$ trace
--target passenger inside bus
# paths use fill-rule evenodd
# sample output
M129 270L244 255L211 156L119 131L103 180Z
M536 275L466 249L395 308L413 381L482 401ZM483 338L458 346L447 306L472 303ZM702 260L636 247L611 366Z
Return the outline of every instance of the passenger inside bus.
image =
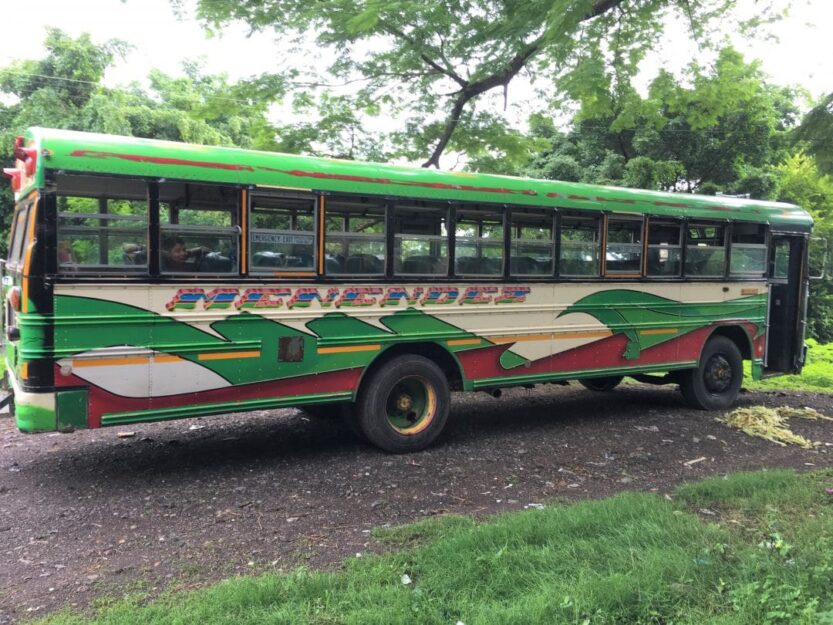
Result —
M202 246L187 248L184 239L178 236L169 236L164 238L161 256L161 262L162 270L168 272L200 271L208 269L201 267L202 261L211 251L209 248Z

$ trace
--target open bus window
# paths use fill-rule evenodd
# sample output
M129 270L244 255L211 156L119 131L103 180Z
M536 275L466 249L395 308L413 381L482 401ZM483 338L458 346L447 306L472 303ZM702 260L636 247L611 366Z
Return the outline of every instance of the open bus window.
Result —
M26 231L27 227L29 210L31 205L28 203L21 204L17 210L13 224L13 228L10 234L10 242L8 250L8 266L12 267L20 265L22 262L24 243L26 239Z
M328 275L350 276L355 275L385 275L385 206L381 202L365 201L361 198L349 199L331 199L326 202L325 270Z
M72 273L118 270L123 271L145 271L147 267L147 247L148 205L146 200L84 197L59 195L57 201L58 214L57 261L59 273Z
M250 273L266 273L303 271L310 272L315 270L315 199L310 197L259 195L253 195L250 217Z
M236 274L238 270L238 246L239 230L236 219L239 195L238 190L228 187L179 183L164 183L159 186L160 249L160 269L163 274Z
M631 276L641 274L642 245L642 236L643 222L641 217L630 217L610 216L607 221L607 231L605 261L605 275L612 275L621 274Z
M663 221L651 219L648 226L648 242L647 273L648 277L680 277L682 268L681 262L682 256L682 225L678 222Z
M726 253L725 230L723 225L715 225L690 223L687 230L686 243L685 275L691 277L723 277L725 270Z
M561 223L559 273L563 276L590 276L595 277L599 276L600 239L600 218L595 216L583 217L563 216Z
M448 232L447 228L448 206L415 201L401 201L395 206L394 213L395 232L394 237L394 272L398 275L421 275L444 276L448 275Z
M762 277L766 271L767 260L766 225L759 224L736 222L732 227L731 242L730 276L747 276Z
M456 238L456 261L455 272L460 275L485 276L501 276L503 271L503 218L502 211L489 208L476 209L462 206L457 213Z
M544 276L553 274L554 262L553 215L552 211L518 209L511 214L510 274L517 276Z

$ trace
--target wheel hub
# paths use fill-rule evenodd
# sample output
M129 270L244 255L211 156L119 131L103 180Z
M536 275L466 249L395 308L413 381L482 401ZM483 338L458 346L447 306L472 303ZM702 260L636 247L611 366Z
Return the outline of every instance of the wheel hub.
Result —
M406 413L410 412L413 408L414 403L413 399L410 395L406 393L401 393L398 398L396 404L397 409L401 412Z
M705 384L708 390L713 393L719 393L728 389L731 384L733 376L732 367L726 358L722 355L716 354L709 359L705 368L704 375Z

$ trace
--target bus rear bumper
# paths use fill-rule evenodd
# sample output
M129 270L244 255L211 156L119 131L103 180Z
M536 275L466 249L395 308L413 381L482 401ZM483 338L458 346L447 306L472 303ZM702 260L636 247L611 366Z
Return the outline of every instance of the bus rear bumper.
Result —
M65 432L87 427L86 390L77 390L53 392L39 392L23 391L15 375L9 375L14 405L14 415L17 427L23 433L34 433L61 431Z

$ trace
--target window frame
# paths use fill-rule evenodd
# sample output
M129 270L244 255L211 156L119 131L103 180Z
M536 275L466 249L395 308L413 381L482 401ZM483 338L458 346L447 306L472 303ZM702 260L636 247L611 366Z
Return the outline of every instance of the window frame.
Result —
M280 190L261 187L253 187L244 191L246 196L243 202L244 209L244 231L241 237L241 253L241 259L245 258L241 273L245 276L261 279L269 277L284 278L314 278L322 274L320 247L322 243L320 237L321 233L320 224L322 212L323 196L319 193L312 192ZM276 268L280 271L256 270L253 261L254 246L253 237L255 230L264 230L254 227L254 214L258 209L255 204L258 197L279 198L289 198L295 200L310 200L313 225L311 233L313 237L313 268L304 267L294 270L290 268ZM308 231L291 231L287 232L310 232Z
M601 270L602 276L606 279L637 279L643 277L644 273L646 230L646 223L650 215L640 213L606 212L603 216L604 218L603 231L603 242L601 260ZM638 271L634 272L613 270L612 274L607 267L608 261L607 257L609 244L609 228L611 220L616 221L638 223L640 236L639 248Z
M686 280L690 280L704 282L725 281L728 277L728 272L729 260L731 220L701 219L694 219L690 218L685 221L682 276ZM719 227L723 229L723 251L724 249L723 269L720 274L706 275L691 275L686 271L686 267L689 257L689 251L691 247L699 247L689 245L689 228L698 226L705 227Z
M646 215L645 224L643 268L643 276L647 279L653 281L661 281L665 280L674 281L678 281L682 279L684 274L685 252L685 240L687 224L687 219L682 217ZM679 233L678 244L680 253L679 270L675 275L654 275L650 273L648 265L651 246L650 239L651 225L655 223L664 224L675 224L678 228Z
M585 281L598 281L603 279L602 268L603 264L602 259L604 244L603 238L605 230L604 212L600 210L588 211L582 211L559 209L557 215L557 240L556 277L562 281L578 282ZM562 269L564 242L563 236L565 219L583 219L596 221L596 243L597 265L595 274L566 274Z
M243 235L241 220L244 209L242 187L237 185L198 181L166 180L158 180L152 193L149 186L149 211L153 216L154 223L150 233L155 236L155 245L151 250L155 258L154 266L150 268L150 277L174 281L188 280L193 281L208 279L213 281L232 278L240 278L242 274L242 245ZM161 220L161 204L170 202L162 198L162 190L160 186L166 184L183 184L187 197L189 185L201 187L228 189L234 200L234 206L228 211L231 216L231 225L220 227L228 231L224 234L232 234L236 247L236 257L232 264L232 269L227 272L166 271L162 268L161 257L164 237L169 233L178 231L187 232L216 232L218 227L205 225L163 224ZM186 210L211 210L185 207Z

